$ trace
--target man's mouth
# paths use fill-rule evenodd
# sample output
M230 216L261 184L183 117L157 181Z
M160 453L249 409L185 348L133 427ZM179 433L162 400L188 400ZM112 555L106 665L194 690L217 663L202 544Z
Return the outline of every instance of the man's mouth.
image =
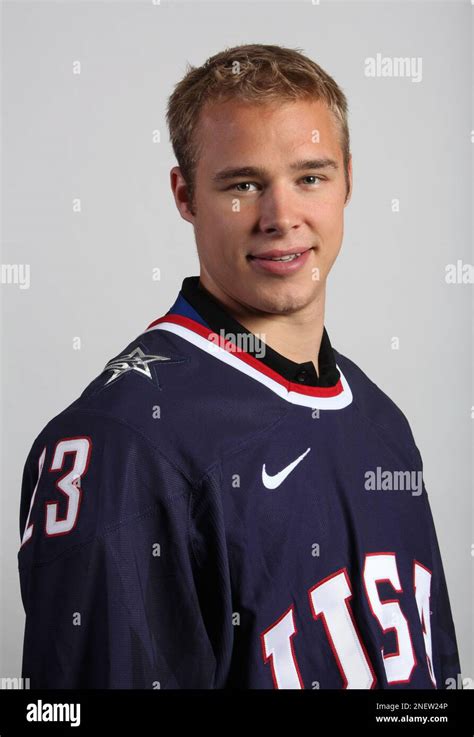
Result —
M295 249L274 249L270 251L263 252L260 254L249 254L247 258L254 259L259 259L275 261L290 261L294 260L312 248L301 248L299 251Z
M258 253L250 254L247 257L252 266L262 273L281 275L290 274L303 267L309 257L312 247L304 249L300 247L300 249L295 248L291 249L275 249L257 254Z
M250 255L250 258L260 258L265 260L278 261L291 261L297 258L301 255L302 251L298 253L284 256L280 257L265 257L261 256L259 257Z

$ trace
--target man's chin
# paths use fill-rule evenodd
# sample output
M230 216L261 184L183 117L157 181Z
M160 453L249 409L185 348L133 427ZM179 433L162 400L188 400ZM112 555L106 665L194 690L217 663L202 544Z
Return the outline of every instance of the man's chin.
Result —
M320 290L313 285L309 290L307 283L302 285L292 284L285 280L286 283L267 285L250 282L247 283L245 291L245 302L260 311L272 314L290 314L296 312L305 308L318 299Z

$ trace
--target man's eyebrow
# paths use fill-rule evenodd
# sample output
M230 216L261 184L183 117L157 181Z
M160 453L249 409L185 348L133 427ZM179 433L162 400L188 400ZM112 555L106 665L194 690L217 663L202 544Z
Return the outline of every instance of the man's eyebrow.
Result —
M264 178L268 173L267 169L260 167L255 167L247 166L237 168L229 167L216 173L212 178L213 182L220 182L242 177L255 177ZM290 165L290 169L294 171L309 170L307 169L317 170L325 168L332 168L336 170L340 167L337 162L330 158L318 158L320 159L298 160Z

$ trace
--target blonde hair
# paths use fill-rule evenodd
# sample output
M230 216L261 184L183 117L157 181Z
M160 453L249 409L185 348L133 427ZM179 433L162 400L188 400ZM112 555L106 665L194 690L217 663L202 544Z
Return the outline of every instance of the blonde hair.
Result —
M248 44L227 49L212 56L200 67L188 66L185 76L175 87L169 99L166 118L175 155L188 189L189 200L192 208L194 201L196 167L200 152L195 133L202 108L209 102L218 102L236 99L254 104L262 104L303 99L324 100L335 117L343 156L346 184L346 198L350 187L348 168L350 153L350 141L348 123L348 106L346 97L335 81L316 63L301 53L301 49L292 49L274 45Z

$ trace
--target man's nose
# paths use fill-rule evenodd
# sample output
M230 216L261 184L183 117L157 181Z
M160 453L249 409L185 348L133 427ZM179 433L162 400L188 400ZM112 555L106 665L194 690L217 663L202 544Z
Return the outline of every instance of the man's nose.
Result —
M301 224L302 219L301 202L297 202L296 197L283 184L266 190L260 199L260 228L263 232L284 235Z

